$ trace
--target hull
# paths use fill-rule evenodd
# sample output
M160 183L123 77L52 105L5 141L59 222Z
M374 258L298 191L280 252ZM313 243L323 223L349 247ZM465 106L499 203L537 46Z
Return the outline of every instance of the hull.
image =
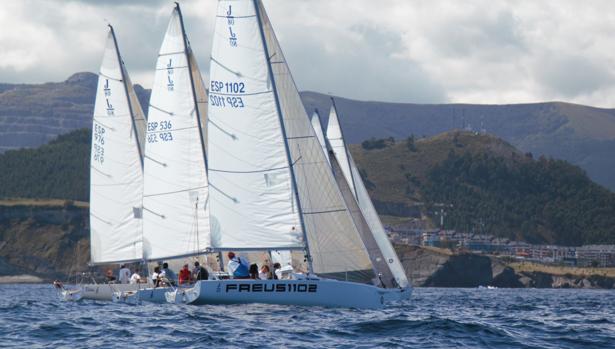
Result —
M365 284L325 279L307 279L305 280L214 280L198 281L193 288L184 290L182 295L176 292L174 296L167 293L167 301L174 303L182 303L198 305L212 304L261 303L272 304L335 307L380 309L387 303L409 299L411 294L411 288L397 289L384 289Z
M160 287L156 288L148 288L142 289L137 292L138 297L140 301L156 303L166 303L165 293L171 291L172 289L168 287Z
M81 290L83 300L84 299L104 301L113 301L113 294L116 292L124 292L135 291L146 286L142 284L83 284L78 286Z

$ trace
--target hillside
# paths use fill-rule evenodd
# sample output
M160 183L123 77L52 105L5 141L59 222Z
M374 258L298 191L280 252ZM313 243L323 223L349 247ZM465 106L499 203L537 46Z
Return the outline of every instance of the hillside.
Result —
M38 84L0 84L0 152L23 147L35 147L47 143L59 135L81 128L90 128L97 84L97 75L90 73L76 73L63 82ZM143 107L148 105L149 98L149 90L145 90L139 85L135 85L135 91Z
M87 129L81 129L60 136L49 143L33 149L10 150L0 155L0 169L10 169L0 171L0 198L42 198L65 199L85 201L89 200L89 160L91 132Z
M444 206L446 211L445 227L465 231L484 232L513 239L537 243L554 243L564 245L577 245L595 243L615 243L615 194L591 181L581 169L564 161L544 158L534 159L530 153L523 154L507 143L495 137L467 132L449 132L434 137L412 141L376 140L367 141L360 145L354 145L350 148L381 215L398 216L419 212L438 221L434 213Z
M509 238L531 242L571 245L598 243L615 243L615 194L592 182L581 169L564 161L542 158L534 159L531 154L523 154L506 142L493 136L457 131L417 140L372 139L350 147L378 212L387 216L387 222L426 217L429 225L439 220L433 213L443 206L446 210L445 227L465 231L482 231ZM61 136L56 140L39 148L9 151L0 155L0 167L12 170L0 172L0 198L46 198L88 201L90 130L84 129Z
M345 135L350 143L359 143L372 137L379 138L393 137L401 140L412 134L419 136L431 136L455 129L471 129L477 131L484 129L489 133L505 140L524 152L531 152L537 157L541 155L566 160L584 169L593 180L615 191L615 143L615 110L556 102L525 104L497 105L447 104L436 105L401 103L363 102L336 97L336 103ZM329 96L313 92L302 92L302 98L307 110L320 109L323 119L327 119L331 102Z
M485 129L490 133L507 141L522 151L566 160L583 168L593 180L615 191L615 125L615 110L556 102L550 103L499 105L444 104L432 105L401 103L367 102L336 98L340 119L350 143L359 143L372 137L380 138L393 137L401 140L412 134L419 136L432 136L449 130L470 128L476 130ZM90 127L97 77L91 73L76 73L64 82L39 84L0 84L0 151L25 147L34 147L47 143L58 135L77 129ZM330 96L313 92L302 92L302 100L310 113L317 107L326 119L330 105ZM147 106L150 92L136 84L135 89L143 107Z

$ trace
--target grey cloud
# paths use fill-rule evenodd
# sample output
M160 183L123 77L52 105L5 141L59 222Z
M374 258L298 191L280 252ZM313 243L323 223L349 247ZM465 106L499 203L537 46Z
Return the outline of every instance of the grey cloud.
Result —
M393 101L416 101L433 103L446 101L446 93L416 62L395 58L391 55L401 50L401 41L398 35L366 26L351 28L362 35L362 42L357 44L346 42L343 38L332 36L327 38L337 49L332 52L322 49L324 39L307 31L295 31L284 35L285 40L280 43L300 89L318 91L355 99Z
M525 44L523 38L518 29L518 23L511 11L500 11L494 16L489 16L478 8L472 15L458 18L453 18L447 21L446 25L435 25L429 37L432 44L441 54L449 56L467 56L484 54L486 50L496 50L497 52L510 54L511 51L515 51L520 52L525 50ZM507 58L507 55L502 55L502 59Z
M599 89L612 83L614 78L606 66L600 65L582 56L576 56L552 54L539 62L535 70L535 77L539 83L553 94L557 94L568 98L591 93Z

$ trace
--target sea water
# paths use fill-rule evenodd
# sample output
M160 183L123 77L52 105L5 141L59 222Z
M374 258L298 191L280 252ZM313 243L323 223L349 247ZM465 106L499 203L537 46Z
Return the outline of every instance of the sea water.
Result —
M51 285L0 285L0 347L36 348L40 347L93 348L128 348L229 347L366 348L375 347L406 348L615 348L615 290L489 289L462 289L416 288L410 301L389 306L382 310L332 309L316 307L282 306L257 304L220 306L159 305L147 304L136 306L106 302L82 301L77 303L59 302Z

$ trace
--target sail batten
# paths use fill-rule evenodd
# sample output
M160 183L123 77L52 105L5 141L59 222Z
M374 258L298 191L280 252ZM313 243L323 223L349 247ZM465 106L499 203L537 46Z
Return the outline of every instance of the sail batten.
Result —
M133 105L132 98L134 90L122 61L113 29L110 25L107 41L99 75L93 118L91 155L90 162L90 228L91 264L117 263L142 259L142 222L141 218L143 169L142 162L144 119L140 105Z
M198 91L203 90L202 79L186 37L178 4L172 14L159 54L148 114L147 143L144 163L145 167L143 205L144 231L144 254L149 259L172 258L199 254L211 247L209 223L209 189L206 169L205 134L202 128L202 121L206 116L204 110L198 105L207 101Z

